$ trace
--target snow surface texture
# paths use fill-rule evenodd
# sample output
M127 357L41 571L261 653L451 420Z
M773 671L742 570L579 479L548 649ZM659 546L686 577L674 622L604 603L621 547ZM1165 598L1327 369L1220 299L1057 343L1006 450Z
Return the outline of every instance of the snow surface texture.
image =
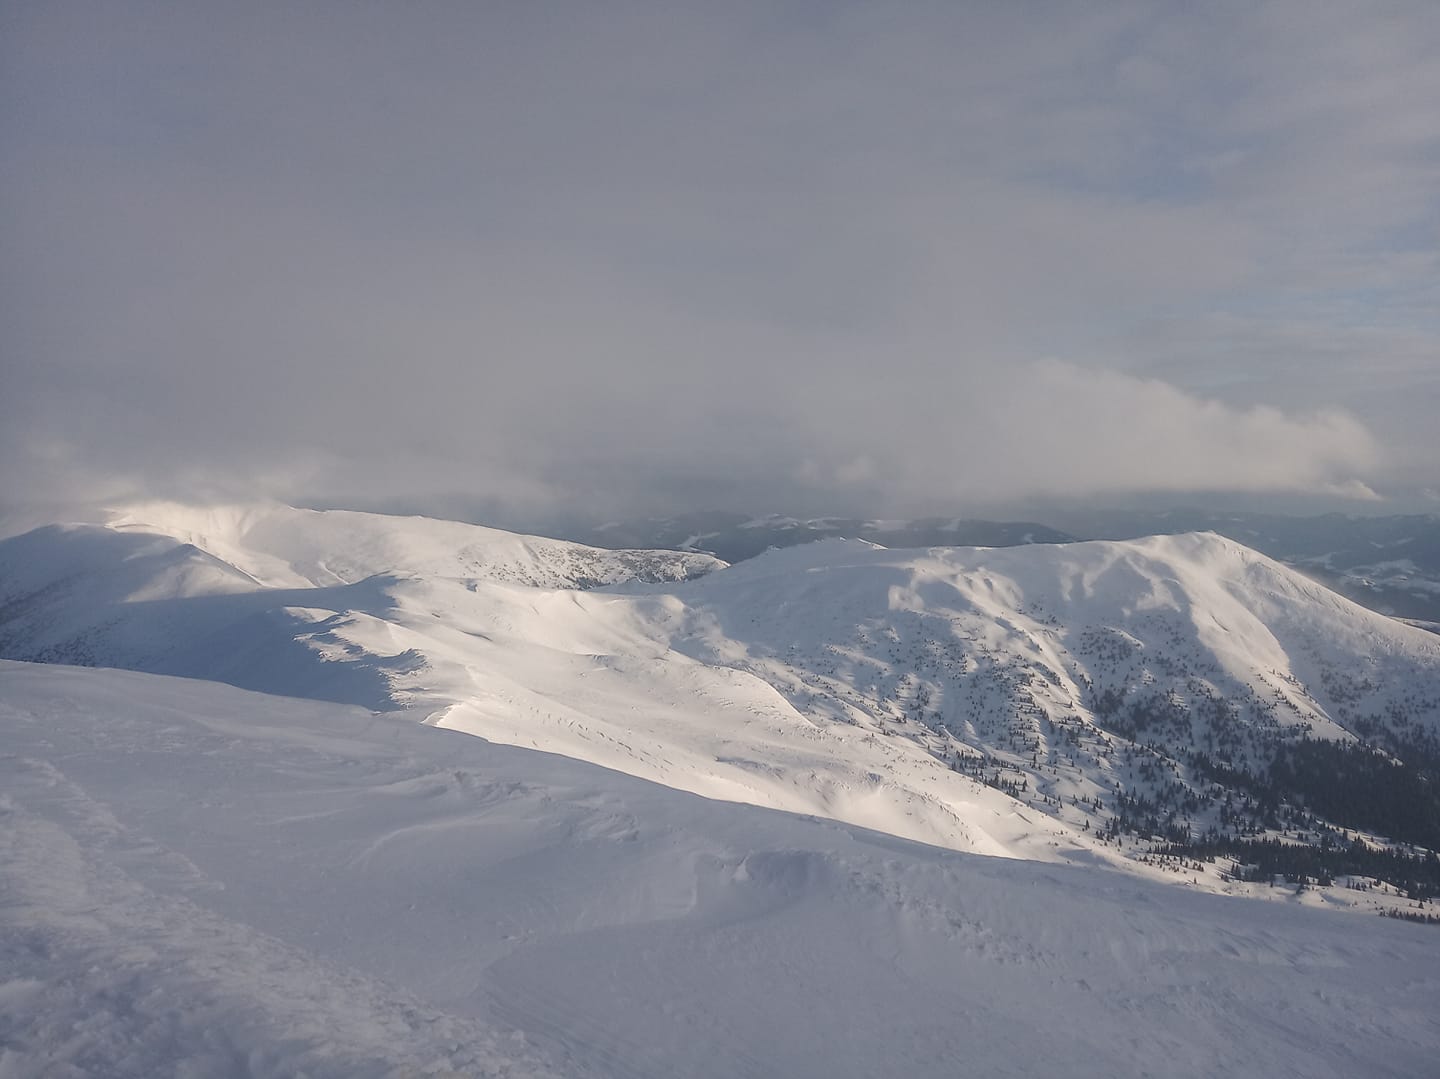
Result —
M127 673L0 662L0 1076L10 1077L532 1075L601 1076L1217 1076L1430 1076L1439 1052L1440 935L1425 926L1205 895L1098 869L974 857L826 821L695 797L574 760L496 744L357 708L255 695L219 685Z
M245 688L387 709L405 706L434 724L590 762L710 797L823 816L954 849L1056 862L1107 863L1164 876L1095 836L1113 793L1203 784L1176 762L1189 749L1221 750L1242 763L1301 731L1344 741L1358 721L1440 725L1440 640L1353 605L1253 551L1214 535L1003 549L950 548L897 552L839 539L767 554L728 569L703 556L662 552L611 552L447 522L267 506L209 510L153 504L128 510L101 526L44 529L0 543L0 656L108 666L226 681ZM1143 706L1148 757L1137 758L1113 733ZM1203 867L1184 878L1195 887L1272 894ZM965 772L1000 773L1026 785L1018 801ZM1307 902L1357 902L1359 893L1313 892ZM1211 822L1202 808L1187 822L1198 831Z

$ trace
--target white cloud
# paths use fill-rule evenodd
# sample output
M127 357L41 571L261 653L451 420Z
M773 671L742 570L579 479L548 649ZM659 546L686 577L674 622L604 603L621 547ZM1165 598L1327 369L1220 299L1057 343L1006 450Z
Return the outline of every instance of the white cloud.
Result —
M854 432L864 432L865 459L872 462L871 498L914 510L940 499L949 505L1038 495L1076 495L1152 491L1309 491L1349 498L1370 498L1364 480L1380 468L1384 456L1375 439L1358 423L1338 410L1296 417L1266 406L1238 408L1186 393L1165 382L1051 361L1043 364L969 366L962 378L939 378L922 393L905 392L909 382L876 394L811 427L813 438L839 461L855 446ZM842 478L817 463L816 444L811 444L807 481L821 483Z

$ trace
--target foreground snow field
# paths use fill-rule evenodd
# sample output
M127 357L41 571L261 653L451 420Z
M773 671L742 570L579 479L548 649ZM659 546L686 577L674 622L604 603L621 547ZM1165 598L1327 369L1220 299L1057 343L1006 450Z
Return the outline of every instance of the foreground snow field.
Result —
M1427 1076L1440 1056L1440 934L1425 926L1210 895L1102 869L994 859L923 846L844 824L698 797L590 765L340 705L268 697L214 684L115 671L0 663L0 1076L360 1076L482 1074L605 1076Z

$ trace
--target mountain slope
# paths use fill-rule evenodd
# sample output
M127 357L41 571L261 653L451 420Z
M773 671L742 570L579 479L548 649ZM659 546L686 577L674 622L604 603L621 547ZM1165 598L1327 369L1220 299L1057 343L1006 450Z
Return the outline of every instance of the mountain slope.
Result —
M136 549L163 552L166 559L213 559L187 544L201 538L257 574L303 544L236 553L206 534L180 527L178 537L139 533L132 513L116 529L54 529L0 543L1 653L6 658L84 663L226 681L243 688L326 699L378 709L421 705L437 721L502 741L548 749L707 795L846 819L947 846L986 852L1089 856L1064 830L1017 814L1011 800L955 774L917 745L894 746L848 726L816 727L759 678L722 665L698 663L668 646L666 623L684 605L673 596L538 588L487 579L488 565L470 565L474 577L372 577L352 585L217 591L133 601L132 592L149 588L149 563L132 557ZM45 585L35 570L36 549L51 550L57 580ZM412 526L405 519L388 519L372 527L386 533ZM504 550L528 543L528 537L509 537ZM289 520L312 524L318 517L297 515Z
M0 663L0 888L0 1040L6 1074L314 1076L763 1076L984 1075L1394 1077L1426 1075L1440 1047L1433 1006L1440 937L1421 926L1210 896L1095 870L972 857L827 822L699 799L580 763L332 705L252 695L218 685L118 672Z
M223 680L247 688L388 708L413 707L435 724L572 757L708 796L833 818L961 850L1054 861L1103 862L1246 894L1267 889L1238 879L1237 864L1271 865L1247 844L1303 834L1305 844L1402 839L1429 848L1440 813L1425 794L1440 753L1440 639L1361 609L1267 558L1213 534L1017 548L888 551L863 542L835 540L779 551L687 581L573 588L606 577L683 575L693 564L643 552L617 564L605 552L431 521L265 510L219 520L172 509L129 513L105 529L45 531L0 544L0 653L11 658L64 660ZM1362 858L1357 856L1325 873L1416 884L1404 850ZM1399 902L1391 888L1340 896L1365 907ZM1157 853L1155 845L1203 842L1204 851ZM571 587L547 587L564 567ZM1326 790L1357 792L1345 803Z
M820 720L851 722L924 743L939 757L1035 804L1082 828L1191 836L1229 824L1235 832L1302 821L1283 806L1231 808L1237 820L1221 820L1221 807L1242 780L1261 784L1279 755L1313 740L1353 747L1361 737L1431 768L1440 758L1440 641L1359 607L1268 558L1214 535L1189 535L1128 542L984 550L885 551L842 540L770 553L685 589L692 615L681 645L698 657L738 665L776 686L802 713ZM1374 824L1363 810L1342 822L1363 829Z

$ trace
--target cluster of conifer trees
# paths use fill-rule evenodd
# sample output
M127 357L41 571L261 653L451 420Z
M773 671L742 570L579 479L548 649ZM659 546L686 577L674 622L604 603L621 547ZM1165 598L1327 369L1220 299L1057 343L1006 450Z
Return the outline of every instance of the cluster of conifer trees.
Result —
M1293 884L1331 885L1340 877L1367 878L1386 882L1412 900L1425 901L1440 897L1440 857L1433 851L1415 853L1372 846L1356 838L1347 843L1336 842L1330 832L1323 835L1318 843L1300 843L1276 838L1244 838L1212 832L1198 839L1157 845L1152 852L1163 856L1208 861L1224 858L1236 863L1231 875L1240 880L1271 881L1280 877Z

